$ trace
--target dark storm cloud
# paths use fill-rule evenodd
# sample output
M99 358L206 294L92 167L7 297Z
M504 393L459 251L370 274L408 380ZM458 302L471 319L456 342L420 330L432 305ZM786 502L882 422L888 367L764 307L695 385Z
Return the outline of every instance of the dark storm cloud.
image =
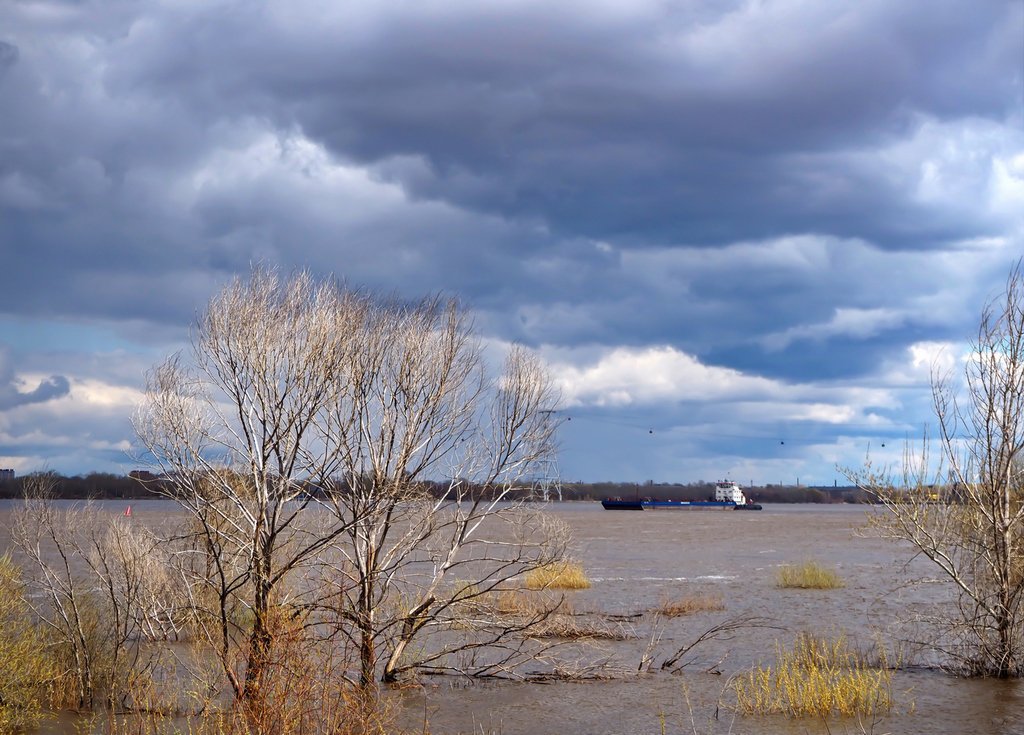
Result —
M780 3L716 9L708 4L698 18L644 9L582 13L576 6L469 6L454 12L368 10L319 19L316 30L304 25L304 5L288 20L272 12L245 14L214 7L200 17L171 17L144 27L122 50L136 63L116 65L108 83L115 87L175 96L209 119L240 113L268 115L283 125L295 125L342 157L372 166L413 194L508 217L537 217L560 232L655 242L705 243L799 232L821 232L868 239L884 247L922 248L992 229L979 218L967 221L909 199L905 184L869 161L859 168L848 152L879 146L912 134L923 114L941 120L970 116L1001 118L1019 110L1020 8L1012 3L863 3L848 7ZM395 157L412 157L417 165L394 164Z
M555 303L529 303L515 310L496 310L494 331L526 342L559 345L585 344L641 346L666 343L713 364L730 366L747 372L791 380L835 379L872 374L882 361L902 356L909 344L921 340L959 340L973 330L981 304L994 295L1006 273L1005 254L964 251L939 256L922 251L885 252L861 242L811 236L739 244L717 249L660 248L606 254L591 245L568 249L548 269L531 273L536 290L546 292Z
M190 319L212 291L255 261L336 274L355 285L408 297L444 288L474 308L486 337L570 351L574 360L596 364L611 349L665 346L708 363L786 382L875 380L880 365L904 361L910 343L959 339L1022 248L1024 192L1024 8L1020 3L932 0L826 3L807 1L417 3L98 1L0 3L0 268L0 316L69 325L102 323L117 339L176 348ZM97 402L123 413L132 400L111 389L135 387L122 368L95 366L78 343L31 355L31 381L0 383L8 401L62 389L39 376L66 373L78 390L86 371ZM23 407L19 436L30 436L52 402ZM72 443L95 412L92 405L64 421L64 442ZM120 447L126 430L112 415L104 436ZM98 344L91 354L108 361L112 346Z
M131 307L134 316L180 320L186 309L135 295L141 275L175 273L187 284L193 271L227 276L256 258L348 270L375 283L454 288L480 298L505 288L544 301L520 261L573 249L580 238L611 240L620 248L711 245L804 232L863 239L880 248L941 249L962 238L999 234L1000 223L982 209L959 209L915 196L919 162L874 153L913 138L923 121L1004 120L1019 109L1021 9L1014 3L859 3L848 6L786 3L595 6L525 4L402 7L210 3L189 8L155 4L65 5L58 20L45 24L27 11L8 10L14 34L27 49L2 82L10 113L1 123L0 206L5 206L0 245L26 284L56 277L57 293L9 291L1 304L11 312L65 301L110 317ZM240 150L266 128L280 135L305 135L416 199L441 202L463 215L445 220L404 212L405 227L377 220L372 231L307 215L305 201L279 182L238 179L231 188L184 187L217 151ZM361 267L363 252L389 239L414 238L419 253L376 275ZM113 288L89 299L91 283L102 278ZM615 269L603 270L604 282L614 284Z
M18 48L11 44L0 40L0 75L17 62L18 54Z
M39 382L35 388L28 390L23 390L16 379L16 375L8 352L0 347L0 413L18 407L41 403L66 396L70 391L70 385L68 379L61 375L54 375Z
M43 402L68 395L70 388L69 381L63 376L56 375L44 380L33 390L22 392L10 384L0 385L0 411L7 410L19 406Z

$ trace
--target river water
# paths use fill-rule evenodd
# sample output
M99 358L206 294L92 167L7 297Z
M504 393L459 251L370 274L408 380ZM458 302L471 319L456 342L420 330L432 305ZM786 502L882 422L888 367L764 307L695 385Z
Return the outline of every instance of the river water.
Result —
M900 638L922 635L906 621L949 603L953 593L926 560L914 557L908 545L878 538L864 531L867 515L878 510L842 505L766 505L761 512L663 510L639 512L604 511L598 503L551 504L550 509L574 530L574 556L583 564L593 587L567 595L576 614L622 626L628 639L590 644L573 654L590 663L601 662L615 679L548 683L495 682L480 684L431 680L394 694L402 728L439 734L555 735L634 733L911 733L1007 735L1024 733L1024 685L1020 682L959 679L932 668L913 667L895 672L893 683L894 711L876 721L836 720L825 723L774 716L743 717L731 709L728 679L758 663L772 663L777 645L788 645L799 632L846 636L857 648L870 649L877 640L892 651ZM774 578L778 566L812 560L835 568L846 584L834 590L778 589ZM702 592L722 597L725 610L668 619L650 612L666 601ZM660 663L718 623L734 619L749 622L725 639L713 639L694 648L681 672L661 672ZM158 525L170 508L161 501L133 502L133 519ZM930 664L928 654L904 648L902 656L912 664ZM635 673L646 656L654 672ZM122 512L126 503L103 503L112 512ZM11 506L0 505L0 517Z

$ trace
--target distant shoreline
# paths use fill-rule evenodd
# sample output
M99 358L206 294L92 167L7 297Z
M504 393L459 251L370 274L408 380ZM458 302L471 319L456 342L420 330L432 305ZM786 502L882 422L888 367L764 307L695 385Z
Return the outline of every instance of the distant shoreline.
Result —
M562 482L560 497L557 484L548 483L550 499L567 501L599 501L606 498L630 498L668 500L702 500L714 495L714 482L675 483L580 482L574 483ZM129 499L136 500L161 498L166 496L152 489L152 484L161 481L148 473L136 471L127 476L108 473L95 473L73 476L50 474L47 478L52 484L52 497L62 499ZM748 485L743 487L744 493L753 502L770 503L871 504L871 497L855 486ZM19 499L25 496L26 480L35 476L28 475L0 482L0 499ZM510 500L536 499L538 491L534 486L525 482L507 494ZM423 489L435 495L443 493L447 483L422 483ZM472 489L475 496L486 497L495 491L482 487Z

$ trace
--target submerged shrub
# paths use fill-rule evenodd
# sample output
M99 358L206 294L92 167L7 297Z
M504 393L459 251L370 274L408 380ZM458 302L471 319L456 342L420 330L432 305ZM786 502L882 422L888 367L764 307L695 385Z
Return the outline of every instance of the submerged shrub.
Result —
M636 638L636 634L619 624L611 624L603 621L581 620L574 615L554 614L528 629L528 637L536 639L547 639L556 638L570 640L604 640L621 641Z
M678 617L703 612L721 611L725 609L724 600L720 594L696 593L685 595L679 598L665 600L653 612L666 617Z
M836 571L812 561L809 561L799 565L786 565L778 569L776 576L777 585L782 588L817 589L832 589L844 587L845 584Z
M784 714L794 717L862 716L886 713L892 709L891 671L886 668L872 668L848 644L843 635L833 640L802 634L795 641L791 649L778 648L775 667L761 665L736 678L733 683L739 711L745 715L768 714Z
M474 596L465 595L466 601L463 605L467 610L520 619L538 617L557 612L561 614L573 615L573 608L571 602L558 593L549 593L543 590L539 591L520 589L501 589Z
M215 687L203 687L191 692L187 712L171 710L147 710L115 714L104 721L103 735L390 735L399 731L394 726L396 707L392 701L379 697L376 687L362 688L349 677L353 661L345 647L320 637L308 624L308 618L296 614L293 609L275 603L271 610L268 626L275 639L262 687L251 697L244 699L226 697Z
M41 718L41 702L47 686L53 675L53 668L46 654L41 635L33 620L34 616L25 598L20 573L8 555L0 556L0 733L35 727Z
M588 588L592 585L580 563L572 561L562 561L532 570L526 574L524 583L526 588L531 590L550 589L568 589L575 590Z

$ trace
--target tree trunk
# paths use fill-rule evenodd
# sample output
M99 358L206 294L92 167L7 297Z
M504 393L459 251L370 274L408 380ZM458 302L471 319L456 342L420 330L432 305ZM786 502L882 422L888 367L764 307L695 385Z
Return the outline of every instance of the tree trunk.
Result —
M998 628L999 638L999 658L996 676L999 678L1008 678L1012 676L1013 666L1013 644L1009 617L1002 609Z
M382 676L383 681L387 683L394 683L397 678L399 664L406 648L415 635L424 624L423 616L435 601L435 597L431 595L410 612L403 623L402 632L389 657Z
M376 549L373 543L368 543L365 553L365 567L362 574L358 604L358 627L360 634L360 683L362 687L367 688L374 685L376 676L377 658L374 621L375 615L375 604L374 597L375 587L373 575L376 565Z
M375 682L375 672L377 663L373 619L373 608L363 611L360 615L359 627L360 631L360 685L365 688L371 687Z
M259 564L260 575L255 584L255 593L253 609L253 628L250 636L246 675L242 698L247 701L252 701L259 695L270 656L272 645L272 633L269 620L270 610L271 585L269 579L269 560L265 557Z

